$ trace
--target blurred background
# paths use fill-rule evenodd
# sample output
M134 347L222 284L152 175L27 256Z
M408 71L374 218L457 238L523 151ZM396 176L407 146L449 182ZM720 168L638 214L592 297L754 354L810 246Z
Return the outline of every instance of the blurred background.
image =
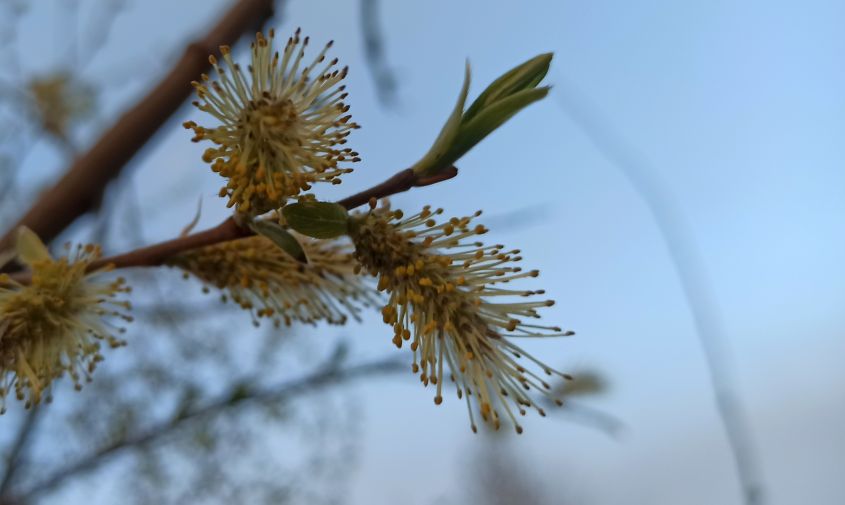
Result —
M714 396L714 384L728 391L728 415L739 420L739 452L764 504L845 504L845 337L842 305L845 300L845 32L845 4L838 1L671 2L275 0L275 14L262 24L284 37L300 26L317 47L334 38L333 54L349 67L348 87L354 120L363 126L349 141L364 159L342 185L316 191L321 199L335 199L368 187L416 161L427 149L456 101L467 57L474 71L470 99L499 74L541 52L554 51L550 96L521 113L462 159L457 179L395 196L391 204L410 212L430 203L459 216L484 208L489 240L522 249L526 267L543 271L528 289L544 288L558 303L544 312L545 321L577 331L574 337L533 342L529 349L547 363L579 377L565 407L544 418L528 416L524 432L471 433L465 407L450 394L439 408L410 372L410 353L395 349L377 311L343 327L253 328L249 315L171 269L131 271L136 321L127 328L128 348L112 351L80 394L60 383L53 403L28 412L13 400L0 422L0 442L5 460L0 489L2 503L310 503L442 505L449 504L745 504L735 461ZM222 0L3 0L0 4L0 175L0 222L3 233L87 149L166 74L193 40L200 39L234 2ZM203 203L198 229L214 226L229 214L216 194L221 182L200 159L205 146L191 143L181 123L201 116L186 102L111 183L97 209L78 220L53 242L99 241L108 255L177 236ZM249 34L236 46L236 60L244 61Z

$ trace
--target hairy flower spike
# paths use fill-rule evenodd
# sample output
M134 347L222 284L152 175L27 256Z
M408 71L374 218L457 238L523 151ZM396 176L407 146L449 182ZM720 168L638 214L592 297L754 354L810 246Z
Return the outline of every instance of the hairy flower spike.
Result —
M190 251L173 259L170 264L180 268L203 281L225 292L223 300L230 298L253 315L253 322L257 325L258 319L264 317L272 319L277 326L298 321L312 324L321 319L333 324L345 324L348 315L358 320L360 308L375 304L377 295L372 289L367 287L354 272L354 262L348 246L331 241L297 237L309 259L307 265L295 260L266 237L252 236Z
M23 260L32 271L31 284L25 285L19 284L7 276L0 278L0 413L5 412L5 398L13 388L18 400L25 400L27 408L38 403L46 390L48 401L52 382L66 373L71 377L77 390L81 389L83 381L89 381L97 363L103 360L100 343L104 342L113 348L125 345L115 334L125 332L124 328L113 325L113 319L131 320L127 313L130 308L129 302L117 300L118 295L130 291L122 277L108 282L96 282L93 277L111 268L86 273L87 266L101 255L98 246L89 245L77 247L66 256L55 260L46 253L46 247L38 257Z
M480 211L471 217L455 218L438 224L435 217L443 212L425 207L422 212L404 219L401 211L376 210L358 218L350 227L357 258L363 267L379 277L379 288L390 293L389 301L382 311L384 322L394 327L394 344L400 347L408 340L414 355L413 370L427 387L430 383L436 387L435 404L441 404L445 362L451 372L449 376L456 385L458 398L465 398L473 431L477 430L472 405L473 401L483 420L498 429L502 413L507 415L518 433L523 432L515 414L525 415L527 408L533 407L543 416L544 411L529 394L532 388L549 397L551 387L540 375L554 375L569 378L545 365L513 343L512 339L573 335L556 327L539 326L524 321L540 317L535 309L552 305L553 301L511 300L511 297L529 297L545 292L508 289L502 285L521 278L538 276L537 270L525 271L511 264L521 260L518 250L504 251L502 245L485 246L471 239L488 231L482 225L472 226L471 221ZM541 374L530 370L518 362L523 357L537 367Z
M257 215L282 207L286 199L308 190L314 182L340 183L339 177L352 169L339 167L339 163L360 161L357 153L348 148L341 148L352 129L358 128L347 113L350 107L342 101L347 97L344 86L337 86L347 74L347 68L337 69L337 59L326 62L326 52L333 45L330 41L311 63L306 65L303 59L309 37L301 39L299 29L288 41L281 55L272 50L274 35L272 29L266 39L260 32L252 46L252 61L245 76L240 66L234 62L228 47L220 47L228 70L221 67L213 55L210 60L219 77L219 81L212 81L204 74L201 81L193 83L200 101L193 103L197 108L212 115L223 124L214 128L207 128L190 121L183 125L195 132L194 141L209 140L218 146L207 150L202 158L211 165L213 170L229 180L219 193L229 198L228 204L246 214Z

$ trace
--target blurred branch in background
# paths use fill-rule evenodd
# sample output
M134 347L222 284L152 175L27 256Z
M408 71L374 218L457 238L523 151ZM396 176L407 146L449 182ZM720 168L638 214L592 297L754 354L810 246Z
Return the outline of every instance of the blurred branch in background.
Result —
M748 505L764 504L764 495L757 456L752 445L750 428L734 387L734 381L726 350L727 337L718 306L689 226L683 218L681 208L675 201L670 190L664 186L644 155L627 143L622 135L616 131L596 106L568 80L558 74L555 90L561 106L603 155L620 170L647 205L664 239L692 315L694 326L704 353L719 415L723 423L742 489L744 502Z
M127 6L128 0L108 0L98 3L98 9L94 10L95 19L84 27L79 26L77 36L79 40L77 50L77 66L81 69L85 69L96 57L105 46L108 41L117 18Z
M477 445L467 472L467 480L472 483L467 489L466 499L461 503L474 503L480 505L538 505L576 503L585 504L585 500L576 500L569 496L561 496L561 485L568 484L563 472L558 472L563 479L550 482L531 473L532 466L520 462L521 452L511 447L511 438L499 431L482 429L483 444ZM615 438L623 427L622 422L611 415L577 401L573 404L572 397L588 399L601 395L607 391L608 385L603 376L594 370L573 371L574 380L559 382L554 389L553 397L563 398L563 405L558 408L552 400L547 403L550 415L560 415L566 419L600 431ZM565 489L567 495L571 494L571 490Z
M272 14L274 1L270 0L240 0L222 15L218 23L200 40L188 45L183 55L156 87L125 113L88 151L76 159L63 178L52 188L44 193L22 218L0 238L0 251L11 246L16 228L27 225L46 242L52 240L77 218L98 206L107 185L190 95L193 89L189 83L210 67L208 56L216 52L220 45L231 44L244 33L259 26Z
M377 95L383 105L391 106L396 104L397 82L395 75L387 63L383 31L379 23L379 0L360 0L360 10L362 33L364 40L364 52L367 63L376 86Z
M337 384L344 384L351 380L405 371L407 365L394 357L355 365L342 366L342 357L335 351L328 361L304 377L275 386L254 388L246 384L239 384L220 397L202 405L194 406L188 402L169 420L139 432L128 434L122 438L99 448L49 475L33 487L15 495L0 495L0 504L6 505L27 502L54 489L78 474L90 471L105 463L122 451L137 449L152 444L188 423L251 403L266 403L287 401L308 393Z
M150 284L151 296L139 303L150 313L130 331L144 338L144 344L103 370L82 395L65 395L52 404L30 411L17 408L4 417L8 429L2 431L2 454L5 464L0 467L0 504L29 503L48 497L64 502L66 485L83 486L89 499L102 488L102 476L119 476L109 483L126 503L337 503L356 456L357 401L346 393L339 395L348 405L338 409L327 397L330 387L368 376L382 375L405 368L392 359L345 366L341 345L327 362L315 365L309 355L309 341L293 339L292 333L269 327L248 344L233 338L225 322L240 316L239 311L197 303L189 296L177 296L182 282L145 273L130 273L137 285ZM86 231L99 241L120 248L142 241L141 215L146 211L135 195L134 181L121 168L177 108L192 89L188 82L197 76L219 44L228 43L264 22L274 6L271 0L244 0L226 3L234 6L202 41L191 45L169 75L180 84L166 80L129 112L72 166L65 180L52 190L63 195L53 202L48 191L36 205L54 209L48 220L62 220L53 237L83 213L98 211L97 219L85 223ZM18 127L0 131L13 151L0 164L0 172L13 182L27 152L46 132L30 102L20 70L9 93L0 93L5 115L29 117L8 124L31 126L32 136ZM22 209L11 197L2 199L2 221L7 227ZM31 202L38 188L19 194L13 184L4 184L0 192L9 192L17 202ZM95 33L85 31L95 52L108 40L108 26ZM94 2L97 17L112 22L121 2L117 0L112 11ZM147 137L136 132L138 117L149 119ZM102 203L105 187L117 178L120 182ZM87 164L86 160L120 162L109 165ZM16 24L9 22L9 32L13 41ZM130 136L114 140L121 129ZM120 149L124 158L115 157L114 148ZM80 9L79 1L70 4L71 9ZM67 124L71 134L77 124ZM308 401L298 401L310 393Z
M563 416L569 421L599 430L611 438L618 438L625 427L624 422L612 415L573 398L588 399L596 397L606 393L609 388L607 381L603 375L593 370L585 369L572 372L573 380L560 382L554 389L554 396L564 399L562 407L555 409L553 403L549 402L549 412Z
M7 493L20 466L22 454L29 443L30 438L37 423L40 413L43 409L36 405L28 411L20 425L11 445L9 452L6 456L6 464L0 482L0 497Z
M530 475L530 466L518 464L519 452L510 450L508 443L509 439L490 431L483 443L476 451L467 477L471 485L467 487L467 503L482 505L552 505L564 505L567 501L561 501L560 497L552 498L542 481Z

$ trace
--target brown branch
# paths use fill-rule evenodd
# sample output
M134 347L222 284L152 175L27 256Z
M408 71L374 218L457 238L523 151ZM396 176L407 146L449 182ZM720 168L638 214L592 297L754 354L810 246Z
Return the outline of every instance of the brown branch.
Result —
M451 166L439 174L424 178L418 178L410 168L399 172L390 178L381 183L366 190L336 202L341 205L350 210L365 204L373 198L378 199L395 194L407 191L414 187L421 187L430 185L450 179L454 177L458 174L458 168Z
M111 265L115 268L146 267L159 266L165 263L167 259L186 251L253 235L255 233L250 229L239 225L233 217L229 217L217 226L200 232L138 249L122 254L99 259L88 265L88 271L92 271ZM336 202L350 210L365 204L374 198L379 199L406 191L412 188L428 186L454 178L458 173L458 169L453 165L439 174L419 179L411 169L402 170L378 185ZM31 276L30 272L18 272L9 277L20 284L29 284Z
M208 56L216 51L219 46L233 43L241 34L258 26L272 14L274 0L240 0L221 16L220 20L203 38L188 45L184 54L155 88L124 114L110 130L106 132L88 152L77 158L60 181L42 195L29 211L0 239L0 251L9 248L14 242L14 231L20 226L27 226L46 242L52 240L77 218L96 207L107 185L190 95L192 91L190 83L209 68Z
M193 234L163 242L122 254L97 260L89 264L89 270L95 270L110 264L118 268L158 266L163 264L167 259L182 252L251 235L252 231L237 224L231 216L215 227Z

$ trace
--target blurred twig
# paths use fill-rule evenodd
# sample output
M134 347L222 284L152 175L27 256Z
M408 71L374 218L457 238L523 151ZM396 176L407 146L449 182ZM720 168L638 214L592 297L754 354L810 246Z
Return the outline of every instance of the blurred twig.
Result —
M725 344L727 337L719 311L689 226L683 219L680 206L675 203L670 190L664 186L644 155L626 142L624 138L601 113L599 109L570 82L559 76L556 87L559 103L600 152L621 171L648 207L663 237L691 312L696 332L703 349L718 412L722 421L733 456L745 503L749 505L764 504L764 494L757 457L751 442L750 430L741 404L734 389L732 371L726 358Z
M376 86L378 98L385 105L393 105L396 99L397 83L395 75L387 64L383 32L380 28L378 20L378 0L360 0L360 11L362 32L364 39L364 54Z
M101 447L92 453L56 471L28 490L14 496L0 496L0 504L4 505L27 502L62 484L68 478L94 469L122 451L144 447L171 433L189 421L216 415L231 408L240 407L247 403L285 401L297 395L312 392L322 388L349 380L380 374L387 374L406 369L407 365L394 358L389 358L351 366L341 367L333 355L314 372L301 378L284 383L278 386L252 389L246 386L236 387L227 395L204 405L178 413L173 419Z
M251 229L240 225L234 217L229 217L218 225L209 229L137 249L123 254L101 258L88 264L87 271L95 271L107 265L119 268L161 266L170 258L185 251L250 236L254 233ZM452 166L438 174L421 178L410 169L403 169L376 186L335 202L349 210L373 201L418 187L422 187L443 182L457 176L458 169ZM12 279L23 284L29 283L31 272L18 272L12 275Z
M580 402L574 402L567 398L560 410L570 421L578 423L597 429L612 438L618 438L626 425L618 418L606 412L584 404Z
M15 436L9 453L7 457L7 462L0 483L0 497L9 491L9 487L13 482L22 461L24 452L28 446L42 408L35 404L26 414Z
M125 0L110 0L99 3L97 10L94 13L98 18L85 27L84 34L77 34L81 39L79 42L81 52L78 56L77 65L82 70L90 64L105 46L112 32L112 29L118 17L126 6Z

